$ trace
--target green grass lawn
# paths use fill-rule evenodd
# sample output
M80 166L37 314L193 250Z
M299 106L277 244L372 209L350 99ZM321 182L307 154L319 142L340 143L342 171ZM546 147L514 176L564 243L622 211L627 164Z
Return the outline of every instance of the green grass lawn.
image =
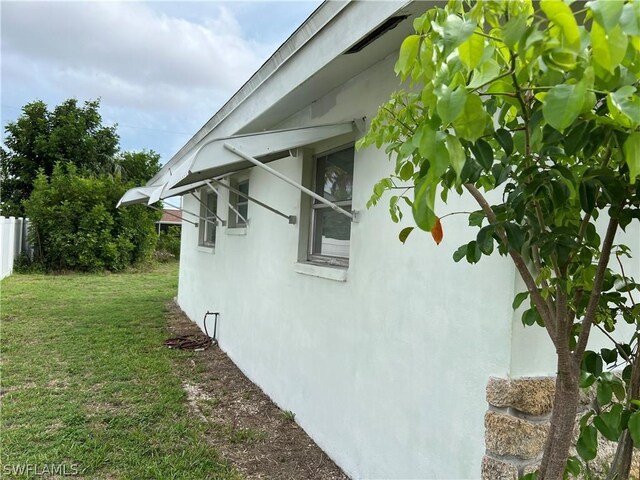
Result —
M239 478L204 439L204 426L189 412L180 378L174 366L174 358L185 353L166 349L161 342L166 338L165 305L177 292L177 263L158 265L147 272L116 274L14 275L1 282L1 344L2 356L1 385L1 477L16 465L37 465L66 464L67 473L75 463L84 478L178 479Z

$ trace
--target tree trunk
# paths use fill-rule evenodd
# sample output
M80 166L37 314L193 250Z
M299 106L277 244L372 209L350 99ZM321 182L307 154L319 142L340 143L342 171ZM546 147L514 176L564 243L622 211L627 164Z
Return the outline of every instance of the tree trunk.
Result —
M630 473L633 449L633 443L628 430L625 430L622 435L618 443L617 449L606 480L628 480Z
M558 364L558 374L556 380L556 387L549 434L546 443L539 476L539 480L562 480L572 442L579 400L579 366L573 362L569 355L559 355Z
M618 442L617 449L606 480L625 480L629 478L634 447L633 442L628 430L625 430ZM640 397L640 354L637 354L634 360L630 382L628 395L628 399L636 399Z

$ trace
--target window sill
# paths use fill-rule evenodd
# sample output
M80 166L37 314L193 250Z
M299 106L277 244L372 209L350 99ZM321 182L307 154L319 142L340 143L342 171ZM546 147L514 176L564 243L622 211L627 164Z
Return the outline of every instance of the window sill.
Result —
M246 227L240 227L230 228L228 227L225 232L228 235L246 235L247 231Z
M214 254L216 248L207 246L201 245L200 244L197 248L197 251L202 253L213 254Z
M309 263L297 262L294 268L296 273L342 282L346 282L348 269L343 267L327 266L320 265Z

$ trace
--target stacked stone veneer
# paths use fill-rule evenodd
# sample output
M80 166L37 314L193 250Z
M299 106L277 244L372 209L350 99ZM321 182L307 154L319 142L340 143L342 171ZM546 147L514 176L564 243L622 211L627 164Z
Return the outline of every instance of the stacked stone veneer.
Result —
M520 476L536 469L541 459L547 434L548 434L555 390L555 379L549 377L510 379L491 378L488 383L486 393L489 408L485 416L485 435L486 453L482 463L482 480L517 480Z
M521 476L536 470L540 462L549 428L555 390L555 377L526 377L514 379L491 378L487 384L486 395L489 408L485 416L485 434L486 454L482 462L482 480L516 480ZM604 478L615 453L618 444L609 441L598 435L598 455L590 464L592 478ZM581 392L580 404L574 434L577 438L579 419L592 402L594 391ZM636 449L632 458L631 479L640 480L640 450ZM577 454L572 448L571 455Z

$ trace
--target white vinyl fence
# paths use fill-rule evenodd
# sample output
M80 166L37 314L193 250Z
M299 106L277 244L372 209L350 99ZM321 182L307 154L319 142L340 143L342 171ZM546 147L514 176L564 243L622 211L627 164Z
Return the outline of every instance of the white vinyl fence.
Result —
M29 220L24 218L6 217L0 216L0 279L4 278L12 273L15 259L22 253L31 253L31 249L28 242L27 233L29 224Z

